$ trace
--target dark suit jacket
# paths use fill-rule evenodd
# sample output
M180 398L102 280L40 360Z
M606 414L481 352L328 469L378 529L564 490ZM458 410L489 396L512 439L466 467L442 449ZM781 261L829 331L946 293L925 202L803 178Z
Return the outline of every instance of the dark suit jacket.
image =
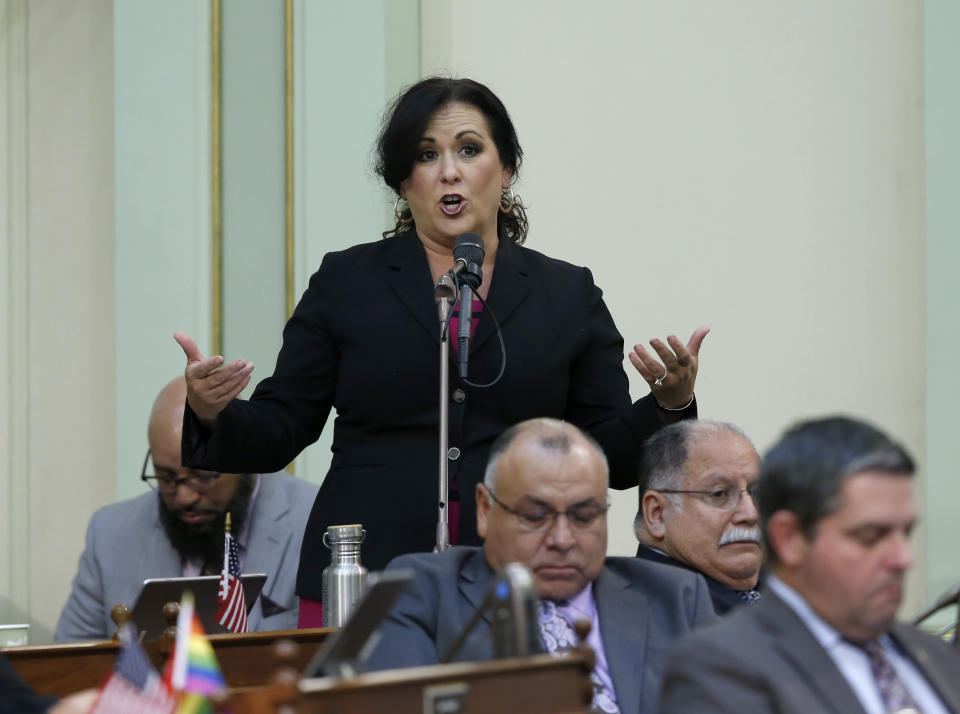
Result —
M703 577L707 584L714 609L718 615L724 615L731 610L746 604L739 592L712 578L702 573L698 573ZM637 557L642 559L688 570L695 572L699 572L683 563L660 553L640 543L638 547Z
M716 621L703 580L695 574L630 558L610 558L593 586L602 639L619 707L624 714L656 711L656 698L668 643L698 625ZM372 670L435 664L457 638L465 624L479 607L494 578L482 548L457 547L439 554L416 554L399 557L389 567L414 569L415 580L401 597L380 629L381 637L368 663ZM480 661L492 659L492 640L489 617L483 618L455 658L459 661Z
M660 711L664 714L742 714L746 712L788 714L863 714L864 710L852 689L831 658L793 610L768 588L756 606L741 609L722 621L681 640L671 649L663 684ZM960 656L941 641L905 625L896 624L889 633L904 653L911 659L938 693L949 711L960 712Z
M0 714L40 714L46 711L57 702L56 698L40 695L33 691L20 677L16 671L0 652Z
M183 433L183 463L228 472L280 470L320 435L331 406L336 408L331 465L314 506L303 544L297 594L320 600L322 570L329 562L329 552L320 540L329 524L362 523L368 531L361 558L369 569L382 569L395 555L433 549L437 516L438 371L439 327L430 271L422 245L414 232L326 255L284 330L284 340L273 376L261 382L250 401L234 400L220 415L214 432L207 432L187 409ZM458 487L461 504L460 543L478 544L473 490L482 477L490 445L507 427L528 418L547 416L566 419L590 432L602 444L611 466L611 485L617 489L635 486L643 441L663 424L654 400L649 396L631 404L623 361L623 343L590 272L501 239L488 301L471 347L470 379L480 384L492 380L501 366L501 351L490 311L501 324L508 357L503 377L493 389L473 388L451 375L449 444L460 452L450 463L450 478ZM464 391L462 402L453 397L457 389Z

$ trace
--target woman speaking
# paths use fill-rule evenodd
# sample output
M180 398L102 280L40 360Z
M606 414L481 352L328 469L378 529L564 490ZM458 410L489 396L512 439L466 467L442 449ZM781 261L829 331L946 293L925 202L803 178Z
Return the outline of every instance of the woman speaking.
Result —
M482 478L489 446L506 427L531 417L554 417L572 422L591 434L606 450L614 489L635 486L643 441L666 422L697 416L693 394L699 347L708 329L699 328L686 345L676 338L650 341L661 362L639 344L628 357L653 390L644 398L632 403L623 366L623 343L589 271L522 247L528 229L524 208L512 190L523 153L505 106L487 87L469 79L428 78L407 89L387 112L377 145L377 172L397 195L395 227L385 238L326 255L285 328L274 374L260 383L249 401L236 398L249 381L253 365L240 359L226 364L221 356L205 358L187 334L175 335L187 357L188 408L184 419L183 458L185 465L227 472L269 472L279 470L319 437L332 406L336 410L331 465L316 499L304 537L297 585L303 624L315 624L310 602L321 598L321 573L330 556L321 539L328 525L360 522L368 532L362 551L365 566L380 570L396 554L433 549L437 519L438 361L440 335L433 285L453 267L456 237L468 232L481 236L485 250L479 294L486 306L474 309L469 381L491 382L501 369L502 352L494 320L500 325L507 360L502 376L491 388L477 388L451 373L449 415L450 541L478 545L473 491Z

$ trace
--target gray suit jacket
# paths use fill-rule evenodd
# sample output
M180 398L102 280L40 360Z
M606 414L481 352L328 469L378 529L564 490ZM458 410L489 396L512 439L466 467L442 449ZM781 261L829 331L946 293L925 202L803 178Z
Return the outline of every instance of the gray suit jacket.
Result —
M55 631L55 641L71 641L102 639L112 636L116 628L110 618L110 610L121 602L132 608L145 578L180 577L182 567L180 555L172 547L160 521L156 493L150 492L129 500L107 506L95 512L88 526L85 549L80 558L78 572L73 582L70 596L62 612ZM265 572L268 576L261 595L251 609L248 621L250 631L296 628L299 603L294 591L303 531L318 488L284 473L262 475L260 489L250 521L244 569L248 573Z
M667 714L696 714L700 712L739 714L746 712L787 714L863 714L864 710L854 692L829 655L790 607L769 589L755 606L741 609L718 624L704 629L681 640L671 649L663 682L660 712ZM938 693L949 711L960 712L960 655L935 638L902 624L896 624L889 633Z
M656 700L668 643L698 624L716 621L705 583L700 576L683 570L632 558L608 558L603 571L593 584L602 639L616 696L623 714L656 712ZM402 595L381 628L381 637L368 663L372 670L434 664L457 638L466 622L480 605L494 578L482 548L459 547L437 554L413 554L395 558L388 568L413 568L416 579ZM456 659L460 661L479 661L492 659L492 641L489 618L485 617L467 640Z

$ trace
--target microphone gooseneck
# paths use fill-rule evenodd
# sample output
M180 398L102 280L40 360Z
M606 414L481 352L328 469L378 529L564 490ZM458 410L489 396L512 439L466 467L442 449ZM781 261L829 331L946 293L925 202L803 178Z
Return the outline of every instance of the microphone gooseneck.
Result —
M532 573L524 565L515 562L507 564L494 578L480 605L475 610L453 643L439 659L440 663L450 663L463 646L484 614L489 612L490 622L490 636L492 641L493 653L495 658L523 656L536 653L539 648L539 631L537 621L538 598Z
M472 304L474 291L478 289L482 281L482 269L485 253L482 238L474 233L463 233L456 240L453 252L455 262L453 271L459 283L458 351L458 371L461 378L466 379L468 374L469 352L472 327Z

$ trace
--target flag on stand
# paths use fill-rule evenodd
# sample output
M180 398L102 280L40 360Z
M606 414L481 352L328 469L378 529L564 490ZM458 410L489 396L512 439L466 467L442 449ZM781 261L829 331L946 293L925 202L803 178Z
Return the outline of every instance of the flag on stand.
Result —
M194 603L192 593L185 591L180 606L177 625L177 635L173 654L164 673L164 678L177 697L177 714L196 714L213 711L209 697L225 692L227 686L212 647L207 639L201 623L194 611Z
M175 711L176 704L173 694L151 665L137 638L133 627L129 624L120 629L119 636L121 647L116 658L113 671L102 686L98 697L90 714L170 714Z
M224 557L218 594L218 602L217 621L229 631L236 633L248 632L247 616L247 610L241 577L238 546L231 534L231 515L227 512L225 531Z

